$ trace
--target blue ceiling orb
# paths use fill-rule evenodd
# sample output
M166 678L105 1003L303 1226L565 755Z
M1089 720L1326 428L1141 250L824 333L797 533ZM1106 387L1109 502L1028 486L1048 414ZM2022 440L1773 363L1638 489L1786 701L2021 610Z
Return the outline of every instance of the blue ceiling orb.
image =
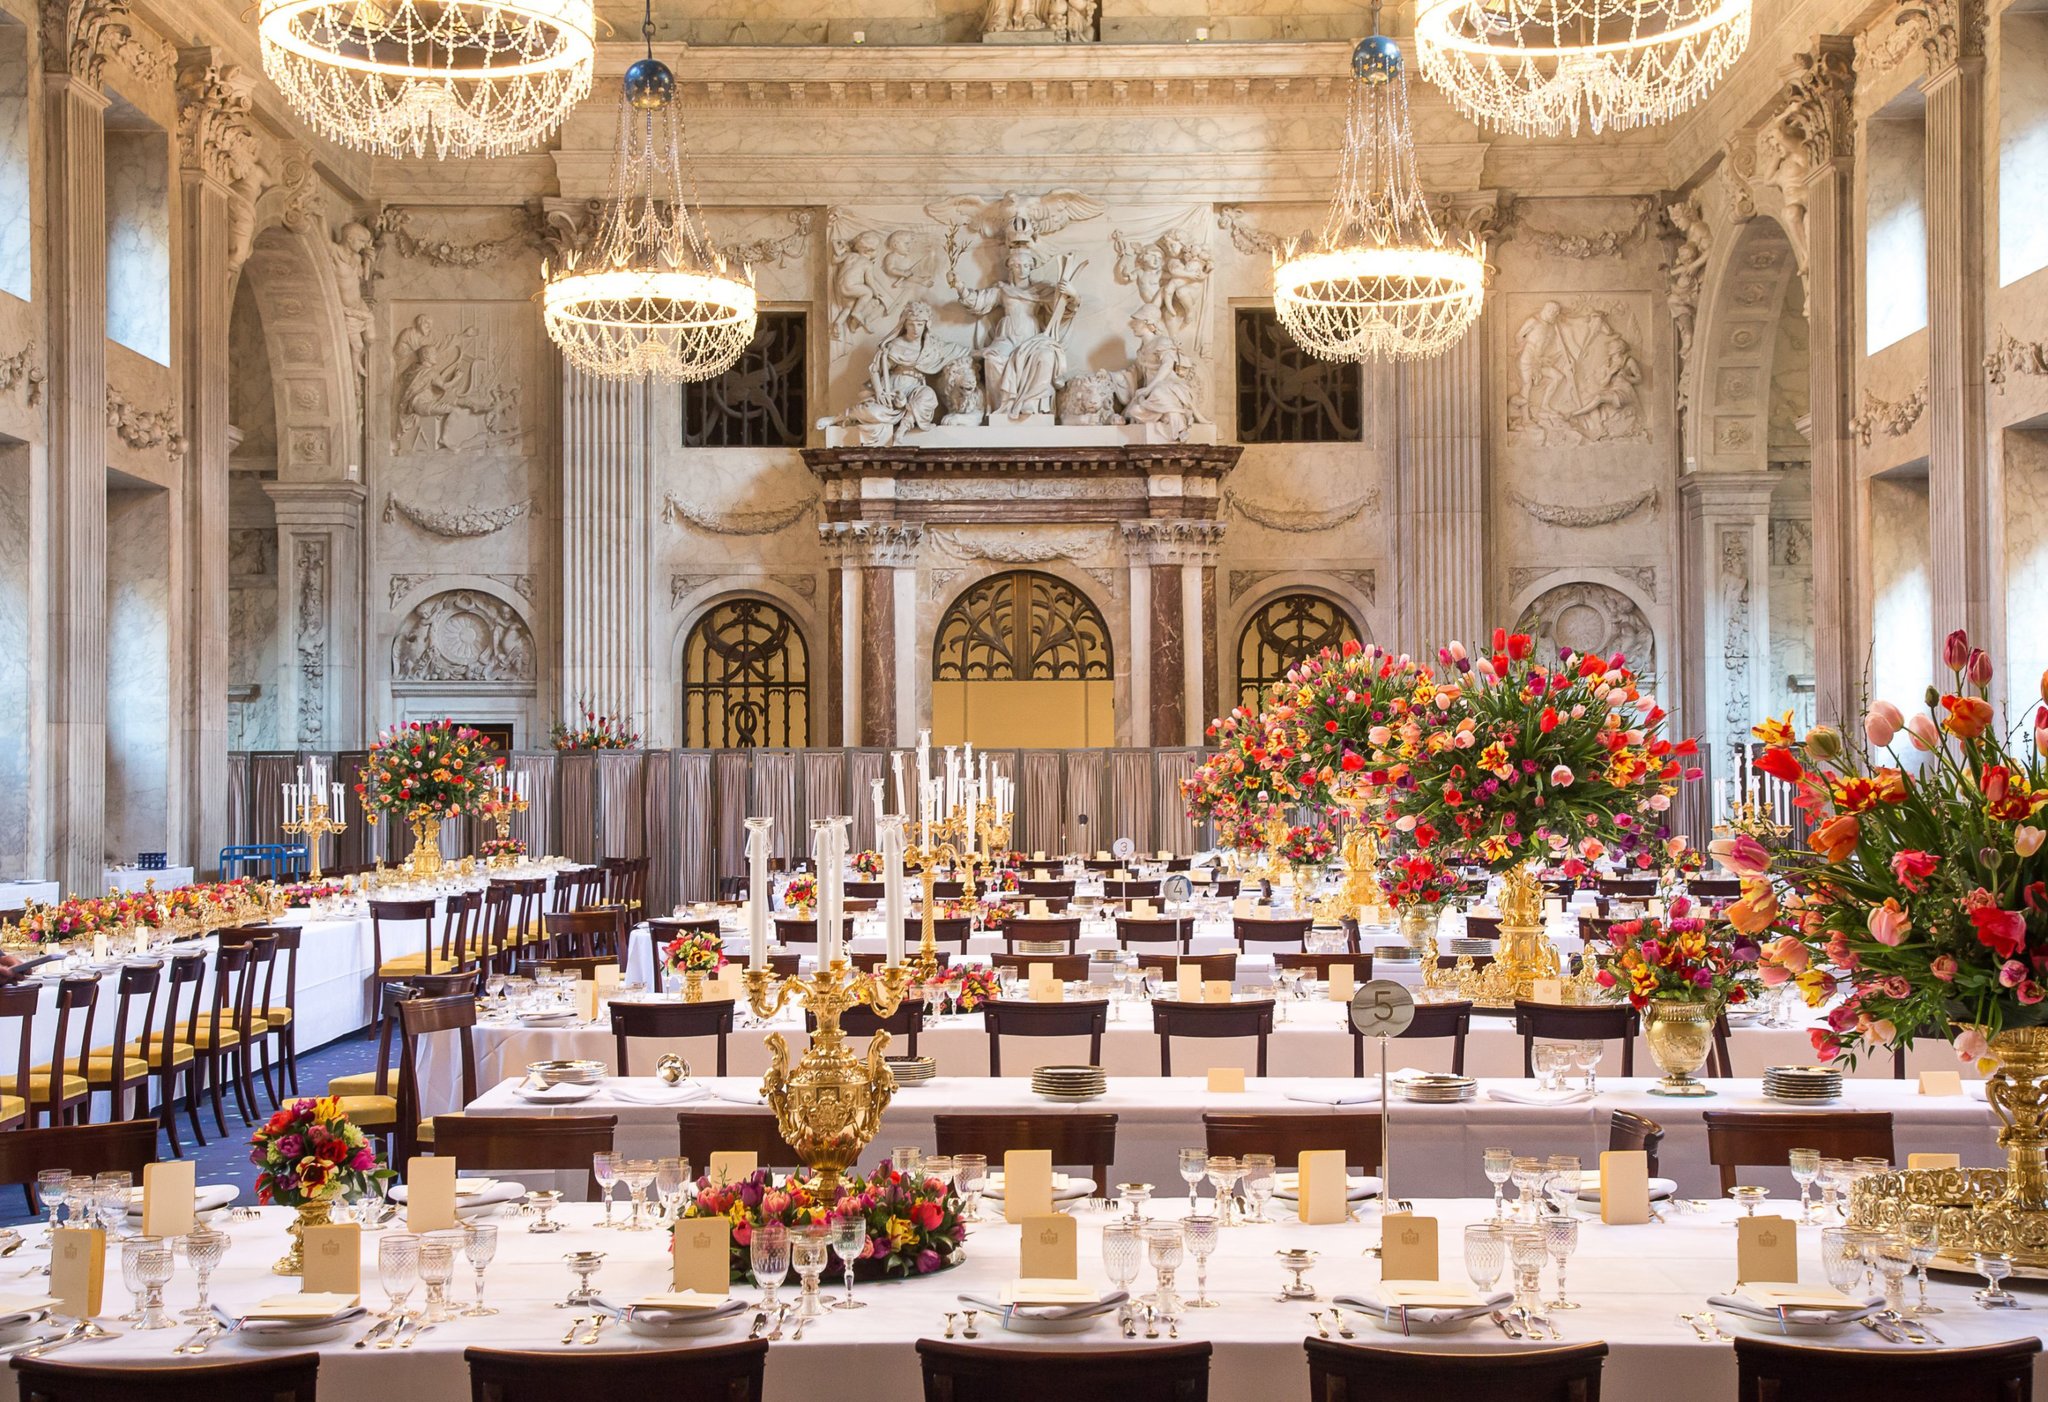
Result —
M1355 74L1366 83L1382 84L1400 77L1403 65L1403 57L1397 44L1390 37L1374 34L1360 40L1354 50L1352 62Z
M650 56L636 61L626 70L623 83L625 99L631 107L643 111L659 110L668 106L673 100L675 93L675 79L667 65Z

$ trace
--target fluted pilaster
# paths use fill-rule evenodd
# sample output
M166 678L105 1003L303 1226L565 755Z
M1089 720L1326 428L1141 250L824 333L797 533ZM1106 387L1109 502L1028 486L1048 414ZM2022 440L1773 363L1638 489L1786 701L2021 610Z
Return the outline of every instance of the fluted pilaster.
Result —
M562 524L562 624L559 705L565 713L582 697L604 710L644 716L653 712L647 611L653 511L649 461L648 390L642 383L598 380L565 366L563 383Z
M1488 628L1484 439L1484 349L1489 330L1485 318L1444 355L1398 368L1399 443L1392 491L1395 547L1397 649L1421 654L1448 640L1481 640Z

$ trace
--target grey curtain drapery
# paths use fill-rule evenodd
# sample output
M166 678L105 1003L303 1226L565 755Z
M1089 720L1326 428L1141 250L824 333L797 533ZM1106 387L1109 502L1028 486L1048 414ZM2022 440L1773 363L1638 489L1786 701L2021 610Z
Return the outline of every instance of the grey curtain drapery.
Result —
M597 851L598 857L637 856L648 851L642 785L647 753L643 751L596 751Z
M676 841L679 860L679 887L677 899L688 901L709 900L717 897L717 844L723 837L723 816L714 799L713 754L708 751L675 751L674 799L676 818Z

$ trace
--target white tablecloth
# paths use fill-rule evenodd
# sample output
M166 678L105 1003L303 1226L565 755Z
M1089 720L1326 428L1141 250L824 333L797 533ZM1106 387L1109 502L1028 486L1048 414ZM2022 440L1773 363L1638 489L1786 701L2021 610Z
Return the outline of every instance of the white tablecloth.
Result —
M18 881L0 882L0 912L11 913L24 909L28 903L53 904L61 899L61 886L57 881Z
M1553 1314L1567 1342L1607 1341L1603 1394L1619 1401L1722 1402L1735 1392L1735 1364L1727 1343L1705 1343L1676 1318L1730 1287L1734 1266L1733 1206L1719 1203L1699 1214L1668 1214L1664 1224L1611 1228L1587 1219L1569 1273L1570 1295L1585 1307ZM554 1350L574 1314L553 1307L573 1283L562 1257L580 1249L606 1253L594 1284L615 1305L667 1286L666 1233L600 1231L594 1205L561 1209L567 1231L533 1236L518 1216L503 1216L486 1296L502 1313L448 1321L405 1350L352 1349L355 1332L320 1346L322 1395L407 1398L410 1402L468 1402L465 1347ZM1380 1238L1370 1217L1350 1225L1313 1227L1290 1223L1228 1229L1208 1267L1208 1292L1222 1307L1185 1312L1179 1338L1213 1343L1209 1391L1218 1400L1305 1397L1308 1375L1302 1341L1331 1295L1365 1293L1380 1273L1365 1251ZM869 1309L826 1312L795 1342L788 1334L770 1346L764 1379L769 1402L813 1402L820 1398L912 1400L922 1394L914 1341L940 1335L962 1292L992 1295L1017 1275L1018 1229L989 1221L969 1229L963 1265L928 1277L856 1287ZM256 1223L228 1223L235 1242L212 1282L213 1300L232 1312L295 1288L268 1270L285 1245L286 1211L270 1208ZM2042 1327L2043 1313L1986 1313L1971 1305L1967 1284L1937 1280L1933 1294L1947 1312L1930 1322L1948 1344L1967 1347L2031 1335ZM145 1333L114 1323L120 1337L51 1355L84 1366L167 1366L189 1327ZM1484 1321L1463 1334L1402 1339L1349 1316L1359 1343L1469 1352L1522 1349ZM1462 1225L1486 1214L1485 1202L1462 1200L1417 1203L1439 1219L1443 1276L1462 1281ZM1083 1335L1023 1336L1005 1333L984 1316L980 1343L1017 1348L1130 1348L1107 1321ZM1321 1253L1308 1278L1324 1303L1278 1302L1274 1296L1284 1277L1272 1253L1298 1245ZM729 1342L744 1337L749 1314L697 1341L645 1341L613 1325L589 1352ZM1099 1242L1104 1213L1079 1215L1080 1278L1106 1287ZM277 1353L232 1337L214 1346L203 1362L241 1361ZM1817 1228L1798 1233L1803 1278L1822 1281ZM174 1310L194 1301L192 1274L181 1265L167 1297ZM1882 1350L1896 1347L1858 1327L1827 1344ZM366 1303L376 1304L376 1233L364 1238ZM108 1317L126 1308L117 1266L108 1269ZM461 1266L452 1296L466 1306L472 1275ZM1177 1275L1183 1293L1192 1293L1196 1274L1190 1260ZM1153 1203L1151 1217L1177 1217L1178 1204ZM2048 1358L2037 1364L2037 1387L2048 1385ZM1155 1279L1148 1265L1135 1288L1149 1292ZM10 1370L0 1396L15 1396Z
M140 892L152 883L157 891L167 891L175 887L193 884L194 868L187 866L155 869L143 869L132 867L107 868L103 870L102 893Z
M1596 1166L1614 1110L1628 1110L1653 1118L1666 1129L1659 1171L1693 1195L1718 1196L1718 1174L1707 1162L1703 1112L1710 1109L1785 1110L1787 1105L1763 1098L1756 1081L1716 1081L1713 1097L1673 1098L1648 1094L1649 1079L1605 1081L1594 1099L1556 1106L1510 1103L1490 1098L1492 1089L1531 1090L1528 1080L1482 1081L1477 1100L1457 1105L1415 1104L1395 1098L1391 1130L1394 1191L1401 1194L1490 1194L1481 1167L1483 1150L1497 1144L1523 1154L1579 1154L1588 1167ZM897 1144L935 1150L933 1116L944 1113L1115 1113L1118 1118L1115 1169L1119 1181L1150 1181L1166 1192L1177 1182L1177 1150L1202 1144L1204 1111L1329 1114L1328 1105L1288 1098L1289 1092L1328 1093L1340 1083L1313 1079L1251 1079L1244 1093L1210 1093L1205 1078L1111 1079L1107 1095L1083 1104L1054 1104L1032 1094L1027 1081L943 1077L898 1091L865 1158L871 1163ZM619 1148L635 1156L653 1157L677 1152L677 1114L700 1110L731 1111L760 1104L758 1079L698 1077L706 1096L649 1104L663 1093L651 1077L610 1083L585 1101L538 1106L517 1096L514 1080L493 1086L467 1108L474 1115L617 1115ZM1833 1108L1890 1111L1899 1161L1912 1152L1956 1152L1968 1166L2000 1165L1993 1116L1980 1098L1920 1096L1913 1084L1888 1081L1856 1082ZM1743 1181L1792 1191L1788 1172L1744 1172Z

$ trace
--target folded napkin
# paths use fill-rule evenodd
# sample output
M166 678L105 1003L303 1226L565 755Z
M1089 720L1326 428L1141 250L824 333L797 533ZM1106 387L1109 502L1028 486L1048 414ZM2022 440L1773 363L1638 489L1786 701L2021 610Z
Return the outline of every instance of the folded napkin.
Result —
M52 1297L39 1297L6 1295L0 1297L0 1321L9 1322L30 1317L60 1303Z
M263 1301L245 1312L243 1318L257 1321L320 1322L332 1319L356 1309L357 1296L337 1293L300 1293L274 1297Z
M529 1080L520 1083L514 1087L514 1094L524 1101L535 1103L571 1103L585 1099L596 1093L597 1087L593 1085L562 1083L550 1085L537 1085Z
M1535 1087L1502 1086L1487 1088L1487 1098L1507 1103L1543 1106L1558 1106L1582 1102L1592 1098L1592 1092L1584 1089L1546 1091Z
M676 1292L666 1292L650 1294L631 1302L627 1308L637 1311L650 1311L701 1315L707 1311L714 1312L744 1308L746 1302L734 1299L728 1295L717 1295L691 1290Z
M1335 1296L1333 1302L1338 1306L1401 1323L1404 1329L1411 1325L1435 1325L1485 1317L1513 1300L1512 1291L1502 1290L1479 1298L1479 1303L1470 1305L1428 1305L1412 1303L1405 1304L1376 1295L1364 1296Z
M707 1087L702 1087L705 1097L727 1103L753 1107L758 1107L766 1104L765 1098L757 1092L750 1094L724 1091Z
M1115 1291L1095 1300L1066 1305L1028 1306L1007 1305L997 1299L964 1293L957 1296L961 1302L989 1312L1001 1318L1019 1317L1037 1320L1074 1319L1109 1313L1127 1301L1127 1292Z
M1306 1088L1290 1089L1283 1092L1283 1098L1293 1101L1337 1107L1357 1104L1378 1103L1380 1096L1377 1086L1346 1086L1339 1088Z
M1714 1308L1755 1320L1795 1325L1821 1325L1848 1324L1878 1313L1883 1307L1882 1297L1874 1297L1861 1301L1850 1300L1846 1305L1836 1308L1783 1305L1773 1307L1743 1295L1718 1295L1709 1298L1708 1304Z
M631 1103L653 1105L679 1104L707 1097L706 1089L694 1082L688 1081L672 1086L656 1081L621 1080L611 1083L610 1090L613 1098Z

